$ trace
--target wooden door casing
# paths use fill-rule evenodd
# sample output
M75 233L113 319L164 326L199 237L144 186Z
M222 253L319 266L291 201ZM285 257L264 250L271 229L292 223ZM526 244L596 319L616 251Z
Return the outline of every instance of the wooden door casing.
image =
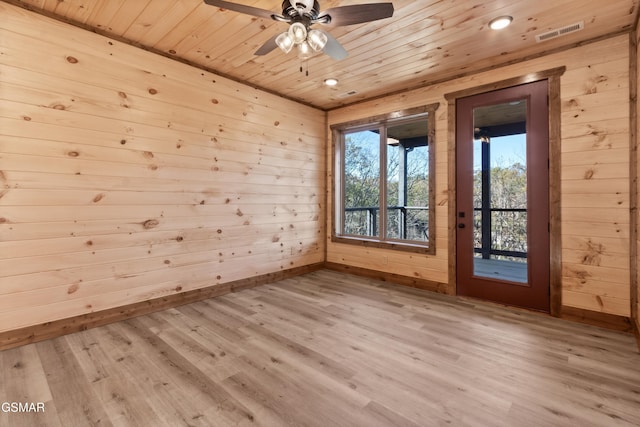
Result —
M457 221L456 242L457 294L474 297L511 305L549 312L549 279L550 275L549 238L549 137L548 80L542 80L534 82L458 99L456 105L456 186L457 190L456 205ZM528 282L524 284L473 276L473 143L474 129L473 114L474 108L523 99L527 102L526 124L527 138L527 196Z

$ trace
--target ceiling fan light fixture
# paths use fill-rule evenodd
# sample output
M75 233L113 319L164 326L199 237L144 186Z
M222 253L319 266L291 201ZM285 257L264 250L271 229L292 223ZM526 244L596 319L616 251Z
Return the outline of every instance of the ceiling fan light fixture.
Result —
M293 41L294 44L299 44L305 41L307 37L307 29L304 24L298 22L294 22L289 28L288 32L290 37Z
M290 24L286 34L279 34L271 37L255 51L255 56L263 56L268 54L278 47L287 54L297 45L301 56L308 57L312 56L315 52L320 51L335 60L341 60L347 57L348 53L340 43L328 32L314 32L309 28L316 24L329 24L333 27L342 26L348 26L376 21L392 17L394 13L394 6L390 1L378 3L366 3L333 7L324 11L320 9L319 0L282 0L281 14L265 9L227 0L201 0L207 5L216 7L222 10L228 10L264 19L268 19Z
M307 59L311 57L313 53L311 47L307 41L303 41L302 43L298 44L299 58L302 59Z
M307 41L311 47L315 51L321 51L325 46L328 40L327 35L321 31L317 30L310 30L308 33Z
M288 32L284 32L277 37L275 41L277 45L285 54L290 52L292 49L294 45L294 41L293 40L290 36Z
M495 18L489 22L489 27L494 30L498 30L503 29L510 25L513 20L513 17L509 16L501 16L496 18Z

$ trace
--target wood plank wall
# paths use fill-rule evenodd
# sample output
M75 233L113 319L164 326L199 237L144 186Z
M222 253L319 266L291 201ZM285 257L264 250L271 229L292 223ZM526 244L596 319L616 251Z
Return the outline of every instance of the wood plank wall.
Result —
M436 236L437 250L435 255L420 255L334 243L327 239L327 261L352 266L448 283L448 199L447 150L448 142L447 105L444 94L566 65L567 70L561 78L561 149L562 283L562 305L628 317L630 313L629 168L629 36L622 35L479 74L330 111L328 121L330 125L417 106L439 102L436 127ZM332 217L327 215L328 229L332 227Z
M631 263L635 263L635 290L632 289L631 308L631 316L633 321L635 321L635 327L637 342L640 349L640 266L638 266L640 250L640 234L638 228L638 224L640 224L640 211L638 208L638 199L640 196L640 183L638 178L638 174L640 170L640 152L639 148L640 140L640 121L638 118L638 111L640 111L640 101L638 98L638 92L640 89L640 42L639 38L640 30L640 21L637 21L635 31L632 35L635 39L635 74L635 107L632 111L635 115L635 137L633 141L635 144L631 159L636 162L635 177L632 177L632 186L631 191L635 191L635 198L636 202L635 211L632 211L632 215L635 215L635 237L636 237L634 258Z
M0 307L0 332L273 272L323 262L325 226L325 113L0 2Z

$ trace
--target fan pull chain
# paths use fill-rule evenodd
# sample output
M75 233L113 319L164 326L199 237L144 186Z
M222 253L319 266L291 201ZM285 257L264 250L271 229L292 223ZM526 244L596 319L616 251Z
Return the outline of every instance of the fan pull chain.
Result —
M301 59L299 71L302 73L305 72L305 74L308 78L309 74L308 63L309 62L308 59L304 59L305 63L305 67L303 67L303 59ZM306 71L305 69L306 66Z

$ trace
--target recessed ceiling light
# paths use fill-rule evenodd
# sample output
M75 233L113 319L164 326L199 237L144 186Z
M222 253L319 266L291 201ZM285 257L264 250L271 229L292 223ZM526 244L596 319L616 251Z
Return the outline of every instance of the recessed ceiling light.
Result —
M329 78L324 80L324 84L328 86L333 86L337 85L338 81L337 79L333 78Z
M510 25L513 19L511 16L500 16L490 21L489 26L491 29L495 30L499 30L505 28Z

